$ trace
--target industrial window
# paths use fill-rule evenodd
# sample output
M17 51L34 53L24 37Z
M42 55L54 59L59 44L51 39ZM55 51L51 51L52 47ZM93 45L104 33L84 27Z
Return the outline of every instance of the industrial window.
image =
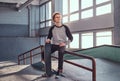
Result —
M68 13L68 0L63 0L63 10L62 8L63 12L63 15L67 15Z
M46 27L48 27L52 25L51 23L53 22L50 20L48 21L46 21Z
M80 11L81 15L81 19L83 19L93 17L93 0L81 0L81 13Z
M104 3L109 1L111 0L96 0L96 4L99 4Z
M112 1L110 0L62 0L63 6L62 5L63 15L63 23L68 23L72 21L76 21L82 19L90 18L96 16L107 14L111 13L112 11Z
M79 10L79 1L77 0L70 0L70 13L72 13Z
M97 32L96 35L96 46L102 45L105 44L111 45L112 43L112 32L110 31L106 31L102 32Z
M52 15L51 10L51 2L50 2L46 4L46 20L52 19L51 18L51 13Z
M62 10L63 12L63 23L67 23L73 21L79 20L79 0L74 0L76 1L72 0L62 0L63 4Z
M46 36L42 36L41 38L40 36L40 45L45 45Z
M97 30L97 31L92 32L94 31L89 32L87 31L88 32L84 32L78 33L80 32L71 35L73 35L73 42L71 42L68 46L68 48L77 49L84 49L92 47L106 44L111 45L112 45L113 41L112 43L112 38L113 34L112 36L112 30L99 30L101 31Z
M83 9L93 6L93 0L81 0L81 9Z
M67 23L68 21L68 16L64 16L66 17L63 17L63 23Z
M48 27L51 26L51 19L52 21L51 16L52 12L50 11L52 11L51 2L51 1L48 2L40 6L40 28Z
M73 40L70 44L70 48L79 48L79 34L78 33L76 34L72 34L73 36Z
M93 9L89 9L89 10L82 11L81 14L81 19L93 17Z
M107 14L112 12L111 1L112 0L81 0L81 13L80 11L81 15L81 19L89 18L92 17L102 15ZM94 2L93 1L97 2L94 4L93 5ZM95 13L95 15L92 14Z
M79 13L75 13L75 14L70 15L70 21L74 21L79 20Z
M111 4L106 4L108 5L101 6L96 8L96 14L97 16L100 15L111 13Z
M44 5L40 7L40 13L41 11L40 16L40 26L41 28L45 27L45 21L44 23L45 19L45 5Z
M81 47L82 49L86 48L93 47L93 32L89 33L85 33L81 34Z

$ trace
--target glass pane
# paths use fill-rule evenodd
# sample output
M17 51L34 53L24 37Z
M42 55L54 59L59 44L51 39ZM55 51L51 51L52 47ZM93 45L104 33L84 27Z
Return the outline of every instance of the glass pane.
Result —
M40 43L41 45L45 45L45 43L46 37L40 37Z
M96 4L100 4L106 2L111 0L96 0Z
M108 5L97 7L96 12L97 17L99 15L108 14L106 13L111 13L111 4L108 4Z
M68 13L68 0L63 0L63 15L69 14Z
M93 6L93 0L81 0L81 9L87 8Z
M66 48L70 48L67 46L71 43L67 43ZM67 40L69 39L67 38L66 38Z
M40 43L42 46L42 37L40 37Z
M73 40L70 44L70 48L79 48L79 34L73 34Z
M111 36L112 34L112 32L110 31L105 31L103 32L97 32L96 34L97 38L99 36Z
M41 12L40 15L40 21L45 21L45 5L43 5L42 7L41 5L40 12Z
M97 40L96 44L97 42L96 46L107 44L107 45L111 45L112 43L112 37L110 36L106 37L97 37L96 41Z
M77 13L70 15L70 21L74 21L79 20L79 14Z
M51 17L52 13L52 9L51 2L49 2L49 19L53 18Z
M46 24L47 27L51 26L51 21L47 21Z
M79 10L79 0L70 0L70 13L74 12Z
M82 36L81 38L81 42L82 46L81 44L82 49L86 48L93 47L93 33L87 33L80 35Z
M45 23L41 23L40 26L40 28L44 28L45 27Z
M46 20L51 19L51 2L50 2L46 4Z
M68 21L68 16L64 16L66 17L63 17L63 23L67 23Z
M111 45L112 43L112 33L113 32L109 31L104 32L106 31L102 32L97 32L96 35L96 43L97 47L99 45L107 44Z
M82 19L86 18L93 17L93 9L88 10L82 11L81 16Z

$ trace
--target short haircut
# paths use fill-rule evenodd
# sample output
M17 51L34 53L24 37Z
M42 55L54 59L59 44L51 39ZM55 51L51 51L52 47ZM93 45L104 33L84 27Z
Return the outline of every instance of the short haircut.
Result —
M54 21L56 15L62 15L58 12L55 12L54 14L53 12L52 19Z

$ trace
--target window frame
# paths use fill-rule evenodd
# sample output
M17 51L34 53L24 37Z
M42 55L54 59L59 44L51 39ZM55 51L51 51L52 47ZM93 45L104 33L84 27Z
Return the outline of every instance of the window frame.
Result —
M98 7L100 7L104 6L108 4L111 4L111 9L110 13L107 13L101 15L109 14L113 12L112 9L112 0L107 1L99 4L96 4L96 0L93 0L92 4L93 2L93 5L82 9L81 5L83 4L80 4L78 5L79 9L78 7L79 10L71 13L70 10L70 0L68 0L68 11L67 9L68 14L63 14L63 18L66 17L68 17L68 21L67 19L68 22L65 22L65 24L77 21L91 18L98 16L101 16L96 14L98 13L96 12ZM91 17L82 18L82 12L84 11L91 10L89 9L93 9L93 13L92 11L93 16ZM74 14L77 13L79 14L78 20L72 21L70 21L70 16ZM81 0L78 0L79 3L81 3ZM66 0L62 0L62 2L64 1ZM62 7L62 9L65 9L63 7ZM63 10L61 10L63 11L65 10ZM63 22L64 24L64 21Z
M40 13L41 11L41 7L44 6L45 6L44 9L44 14L45 18L44 19L46 20L41 21L40 19L40 28L50 27L52 24L52 1L51 0L46 2L45 3L40 5L39 8L40 6ZM51 3L51 18L49 19L47 19L47 14L48 16L50 15L46 13L47 6L50 4L48 3ZM51 24L50 26L47 26L47 22L49 22L50 20ZM42 27L41 26L42 23L46 24ZM40 14L40 18L41 20L41 16L44 16ZM47 5L47 4L48 4L48 5Z
M92 30L88 31L84 31L74 32L71 34L79 34L79 48L70 48L70 44L68 44L68 48L66 49L72 49L70 50L75 49L88 49L86 48L82 48L82 41L81 43L82 39L82 34L89 33L93 33L93 47L97 46L97 41L96 37L97 39L96 33L99 32L105 32L110 31L111 33L111 39L112 45L114 41L113 40L114 37L113 32L113 28L109 28L107 29L100 29L94 30L90 31ZM91 47L90 46L90 48L91 48Z

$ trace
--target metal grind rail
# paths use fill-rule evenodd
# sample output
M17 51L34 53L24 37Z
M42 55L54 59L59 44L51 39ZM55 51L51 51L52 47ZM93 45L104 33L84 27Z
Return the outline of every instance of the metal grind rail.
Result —
M41 54L44 47L45 46L41 45L28 51L22 54L18 55L18 64L19 66L22 60L24 65L25 63L26 65L26 60L29 59L30 60L30 64L34 63L33 62L33 57ZM41 51L38 53L33 54L33 51L37 50L38 49ZM27 57L27 55L28 55L28 56Z
M71 64L75 66L80 67L87 70L92 72L92 81L96 81L96 63L94 58L93 57L81 54L78 54L73 52L65 51L65 53L76 56L81 57L88 59L92 61L92 68L87 67L73 62L66 60L63 61L70 64ZM51 57L58 59L57 57L53 56Z
M66 54L67 52L67 54L76 56L88 59L92 61L92 68L87 67L73 62L66 60L63 61L66 62L75 66L80 67L87 70L92 72L92 81L96 81L96 63L94 58L93 57L81 54L78 54L73 52L65 51ZM39 46L33 49L31 49L31 50L19 55L18 58L18 64L19 66L22 60L24 65L25 63L26 65L26 59L30 59L30 62L32 65L33 59L34 56L42 54L43 53L41 53L44 48L44 46ZM40 49L40 52L35 54L32 54L32 51L37 50L35 49ZM51 57L58 59L57 57L53 56ZM29 54L29 56L27 56L25 55Z

